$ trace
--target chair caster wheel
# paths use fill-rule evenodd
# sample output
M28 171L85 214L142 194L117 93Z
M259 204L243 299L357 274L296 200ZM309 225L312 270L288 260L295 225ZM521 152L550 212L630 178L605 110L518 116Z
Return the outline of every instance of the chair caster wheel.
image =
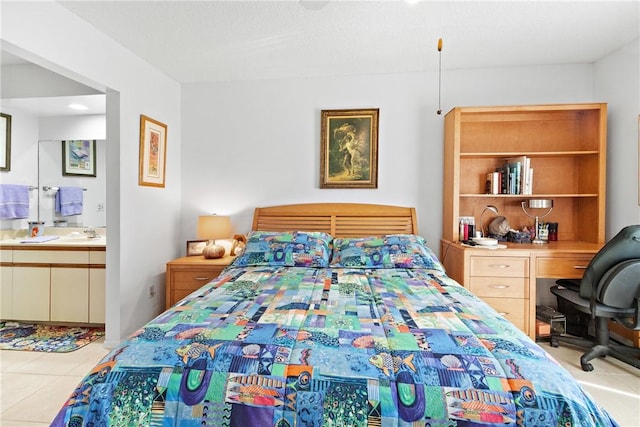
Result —
M554 348L560 347L559 346L559 342L557 340L553 340L553 338L550 342L550 346Z
M594 368L592 364L590 363L581 363L581 367L583 371L588 372L590 372L594 370Z

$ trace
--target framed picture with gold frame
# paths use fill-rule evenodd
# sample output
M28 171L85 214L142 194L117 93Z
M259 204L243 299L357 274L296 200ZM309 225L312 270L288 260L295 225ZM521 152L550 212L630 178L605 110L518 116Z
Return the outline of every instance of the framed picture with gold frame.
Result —
M167 125L144 115L140 115L140 141L139 164L139 185L144 186L161 187L165 188L166 163Z
M320 188L366 188L373 189L377 188L378 170L378 131L379 109L355 109L351 110L321 110L321 153L320 176Z

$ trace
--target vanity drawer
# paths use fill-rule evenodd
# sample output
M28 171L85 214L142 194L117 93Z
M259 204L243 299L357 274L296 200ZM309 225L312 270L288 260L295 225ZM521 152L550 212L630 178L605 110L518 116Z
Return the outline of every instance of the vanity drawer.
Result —
M522 299L502 298L483 298L484 301L517 327L521 330L526 331L527 327L526 321L527 315L527 301Z
M5 262L9 263L13 262L13 252L12 250L8 250L2 249L4 250L0 250L0 262Z
M528 279L515 277L471 277L469 289L476 295L485 299L485 297L504 298L513 298L524 299L528 294Z
M529 277L529 258L515 257L510 257L472 256L470 259L470 276L477 276L500 277Z
M586 255L583 255L567 257L554 257L556 258L547 257L537 258L536 265L537 274L535 275L539 278L582 278L586 269L594 254L590 254Z
M49 264L89 264L89 252L85 250L80 251L58 250L15 250L13 254L13 262L16 263Z
M89 254L89 263L92 264L106 264L106 251L90 251Z

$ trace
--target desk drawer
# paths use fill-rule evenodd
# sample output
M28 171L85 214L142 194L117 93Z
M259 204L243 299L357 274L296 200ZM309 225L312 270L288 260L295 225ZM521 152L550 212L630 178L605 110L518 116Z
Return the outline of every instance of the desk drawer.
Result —
M477 276L500 277L529 277L529 258L513 257L508 257L472 256L470 259L470 276Z
M584 255L568 257L546 258L537 258L536 270L537 270L536 278L582 278L586 268L593 257L593 253L588 255Z
M528 293L528 281L526 278L506 277L471 277L469 289L478 296L483 298L487 297L504 298L516 298L523 299L527 297Z
M483 298L484 301L523 332L527 330L526 320L527 314L526 300L505 298Z

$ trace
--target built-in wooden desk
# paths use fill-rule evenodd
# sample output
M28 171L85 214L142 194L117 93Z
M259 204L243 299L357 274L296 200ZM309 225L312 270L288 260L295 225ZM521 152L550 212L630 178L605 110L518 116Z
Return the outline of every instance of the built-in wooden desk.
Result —
M589 262L602 246L598 244L570 241L559 241L546 244L526 244L506 243L507 249L489 249L478 246L469 247L442 239L441 244L440 259L446 269L448 275L480 297L535 340L536 290L537 279L581 278Z

